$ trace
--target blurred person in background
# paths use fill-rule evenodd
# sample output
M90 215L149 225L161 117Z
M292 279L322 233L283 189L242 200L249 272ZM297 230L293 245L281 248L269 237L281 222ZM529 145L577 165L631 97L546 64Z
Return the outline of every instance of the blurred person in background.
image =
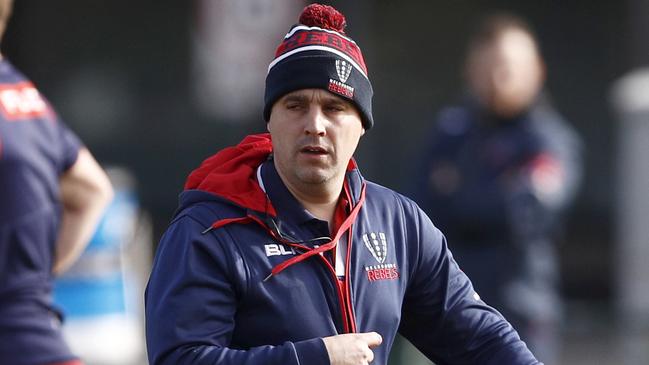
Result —
M363 178L353 157L361 137L374 125L371 103L373 92L360 48L344 32L346 18L332 7L314 4L307 7L279 45L266 77L264 115L269 133L247 136L238 146L222 149L190 174L180 198L180 207L159 244L146 293L146 331L149 360L152 365L208 364L321 365L385 365L397 331L413 342L430 359L441 364L522 365L539 364L508 322L476 295L468 278L460 271L448 249L444 237L412 200Z
M52 305L51 288L54 276L69 267L84 249L112 196L112 188L106 175L88 150L57 116L55 112L30 81L12 66L6 58L0 59L0 361L4 364L22 365L81 364L79 360L71 354L62 337L60 326L60 315ZM0 38L7 25L13 5L11 0L0 0Z
M559 321L561 314L561 305L557 290L558 266L555 245L563 211L574 198L581 175L580 139L552 106L542 91L545 78L545 68L535 36L527 23L513 14L499 13L485 17L468 45L465 69L469 92L459 105L443 108L433 126L432 132L423 143L425 147L416 176L413 197L447 236L453 253L461 268L471 279L483 300L497 309L511 322L541 361L551 364L557 363Z

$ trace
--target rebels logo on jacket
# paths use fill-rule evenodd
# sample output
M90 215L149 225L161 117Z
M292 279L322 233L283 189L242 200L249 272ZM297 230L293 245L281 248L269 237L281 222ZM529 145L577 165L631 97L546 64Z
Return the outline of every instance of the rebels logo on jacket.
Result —
M371 232L362 236L363 240L365 246L376 260L378 265L365 266L367 277L370 282L381 280L395 280L399 278L399 274L396 264L392 263L384 264L388 255L387 240L384 232Z

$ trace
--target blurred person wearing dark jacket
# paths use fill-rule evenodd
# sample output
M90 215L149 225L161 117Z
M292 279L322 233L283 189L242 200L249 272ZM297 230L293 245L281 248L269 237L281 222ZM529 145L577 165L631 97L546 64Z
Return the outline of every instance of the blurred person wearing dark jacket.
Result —
M105 173L82 143L64 124L30 81L5 58L0 56L0 363L16 365L72 365L81 363L68 349L62 336L58 311L52 305L52 283L54 276L69 267L84 249L112 196L112 188ZM12 1L0 0L0 38L4 32L12 8Z
M526 22L512 14L500 13L485 17L469 44L465 68L469 92L459 105L445 108L440 112L425 145L422 164L418 168L413 197L447 236L453 253L463 271L470 277L483 300L497 309L511 322L541 361L550 364L557 364L558 340L558 323L562 312L557 289L558 265L555 249L556 237L564 210L573 199L581 176L580 139L552 106L542 92L545 76L545 69L536 38Z

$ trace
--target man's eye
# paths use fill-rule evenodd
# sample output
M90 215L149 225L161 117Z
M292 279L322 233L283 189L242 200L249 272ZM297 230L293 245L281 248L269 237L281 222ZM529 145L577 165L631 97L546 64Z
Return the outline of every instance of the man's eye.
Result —
M334 112L340 112L345 110L345 106L344 105L340 105L336 104L337 105L331 105L327 107L328 110Z
M296 103L290 103L286 105L286 108L290 110L295 110L300 108L300 104Z

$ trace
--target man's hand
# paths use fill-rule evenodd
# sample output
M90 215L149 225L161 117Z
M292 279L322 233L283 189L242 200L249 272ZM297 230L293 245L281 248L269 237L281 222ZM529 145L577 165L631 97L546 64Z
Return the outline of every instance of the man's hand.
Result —
M370 332L368 333L356 333L339 335L322 338L328 353L331 365L369 365L375 357L371 349L379 346L382 342L382 338L377 332Z

